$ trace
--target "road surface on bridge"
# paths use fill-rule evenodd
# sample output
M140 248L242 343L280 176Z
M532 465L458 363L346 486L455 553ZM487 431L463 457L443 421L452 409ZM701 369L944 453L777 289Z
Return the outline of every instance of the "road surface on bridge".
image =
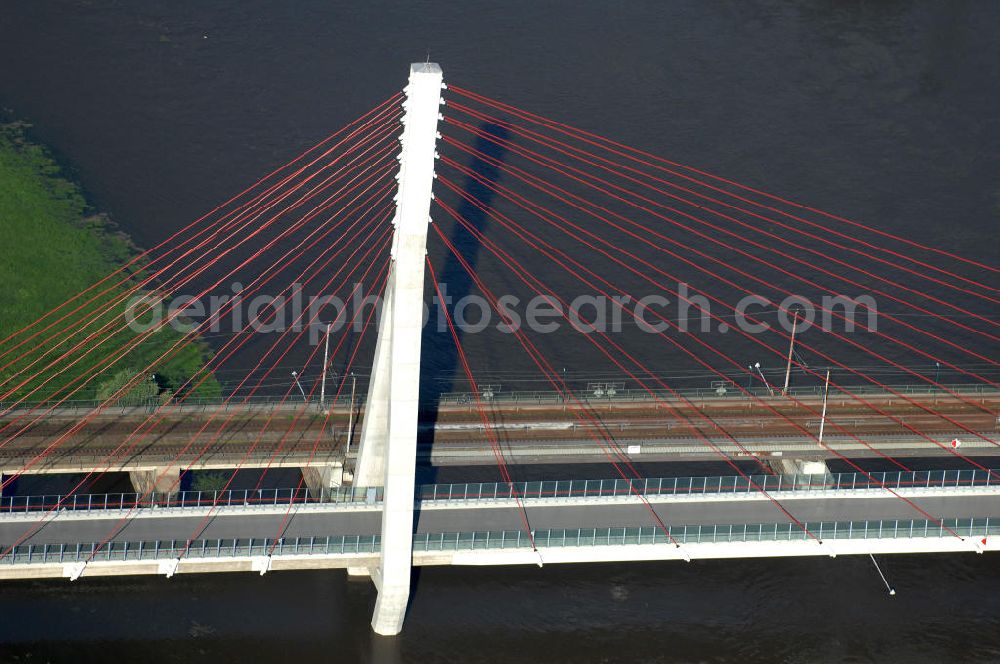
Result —
M379 534L382 505L301 507L288 511L286 506L262 508L218 508L206 526L207 507L178 510L138 510L139 517L122 522L123 513L62 513L47 523L23 544L56 544L102 541L119 525L126 524L114 541L137 541L235 538L314 537ZM524 500L527 517L532 529L561 529L652 526L656 524L647 507L635 497ZM663 522L671 526L758 523L790 523L790 519L772 502L759 493L728 497L676 498L651 497L648 501ZM920 520L926 518L912 506L886 491L859 490L849 495L824 496L824 492L813 491L797 497L780 495L781 504L800 521ZM462 501L418 504L415 532L424 533L518 530L524 526L514 501L499 501ZM901 490L918 506L935 518L1000 517L1000 487L970 490ZM29 528L38 525L40 514L10 515L0 520L0 544L17 542ZM287 528L280 528L287 515Z

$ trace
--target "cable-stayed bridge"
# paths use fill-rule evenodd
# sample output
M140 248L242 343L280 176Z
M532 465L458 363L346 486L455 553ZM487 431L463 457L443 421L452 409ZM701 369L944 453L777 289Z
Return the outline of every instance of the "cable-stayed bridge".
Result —
M0 343L0 578L59 577L338 567L371 576L379 592L372 627L383 635L402 629L414 564L474 565L922 552L982 553L996 548L999 473L989 459L998 450L997 267L761 191L444 82L437 64L413 64L407 88ZM495 464L498 476L487 484L417 484L417 459L456 466ZM518 477L527 463L611 468L613 478L527 482ZM708 459L725 464L731 475L649 478L641 462ZM73 473L70 490L51 496L18 495L18 477ZM96 481L112 472L129 472L134 493L93 493ZM222 469L219 487L183 490L184 476ZM277 467L302 469L296 486L269 487L265 476ZM233 487L240 471L257 472L254 488ZM914 470L913 459L940 459L941 470Z

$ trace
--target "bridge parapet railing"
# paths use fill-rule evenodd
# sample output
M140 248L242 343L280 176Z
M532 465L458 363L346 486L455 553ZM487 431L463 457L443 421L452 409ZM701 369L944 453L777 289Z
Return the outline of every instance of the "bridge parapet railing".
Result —
M1000 486L1000 470L974 470L941 470L904 472L838 473L815 475L766 475L624 479L573 480L502 483L463 483L422 485L417 487L417 498L422 501L479 501L508 500L517 497L524 499L571 499L636 495L651 496L674 496L795 491L850 491L874 489L943 489Z
M929 489L949 489L1000 486L1000 470L938 470L903 472L837 473L822 475L769 475L647 478L634 480L614 479L559 480L509 483L463 483L418 485L415 499L426 502L447 501L486 501L509 500L516 496L523 499L575 499L641 495L649 497L662 496L689 496L770 492L835 491ZM0 496L0 515L58 510L67 512L122 511L137 509L177 509L215 507L257 508L280 505L379 504L383 498L383 488L346 486L314 491L305 488L211 491L187 491L149 494L127 493L15 496Z
M618 389L598 395L586 390L552 391L493 391L488 394L463 392L443 393L437 396L437 404L444 406L475 406L476 398L497 404L514 404L533 405L581 403L600 404L624 402L675 401L679 399L711 399L723 397L734 400L774 396L767 388L755 386L746 391L731 386L722 392L718 387L681 389L672 392L667 390ZM163 407L167 410L257 410L319 408L320 402L316 398L292 401L278 396L257 395L249 396L234 396L209 399L192 397L165 402L157 397L123 400L110 405L98 400L0 401L0 412L27 410L88 411L100 408L103 412L116 414L147 413ZM830 396L854 394L867 396L888 395L891 391L907 395L946 395L948 391L968 395L998 395L998 390L987 385L955 383L937 387L924 384L904 384L883 386L869 385L831 386ZM822 397L823 385L791 387L788 394L797 397ZM349 395L342 394L336 398L326 398L325 406L335 408L349 408L351 404ZM356 407L364 406L363 390L354 403Z
M884 520L790 523L772 523L670 526L665 530L654 526L535 530L533 534L534 546L541 548L782 541L883 539L968 537L979 538L1000 535L1000 524L987 518L948 518L938 522L926 520ZM0 561L0 565L55 564L85 561L108 562L138 562L155 560L248 558L268 556L349 555L375 554L380 551L380 535L341 536L243 539L201 539L192 541L168 540L99 543L24 544L13 547ZM413 547L415 552L455 551L485 549L531 549L532 541L525 530L415 533Z
M0 496L0 515L57 510L69 512L110 511L126 511L134 509L177 509L215 507L234 507L253 508L292 504L309 505L336 504L374 504L382 501L383 487L346 487L325 488L315 491L305 488L212 491L189 491L143 494L133 492L127 493L15 496Z
M379 552L380 548L380 535L297 537L277 540L266 538L232 539L201 539L188 542L181 540L159 540L126 542L116 541L101 545L97 542L36 545L18 545L0 560L0 565L67 563L83 561L112 562L167 560L181 558L197 559L212 558L249 558L272 555L354 555Z
M0 401L0 412L30 410L52 411L56 414L62 413L89 412L96 409L109 414L147 414L161 408L161 412L220 411L243 411L298 410L304 407L319 410L320 400L316 398L301 400L292 400L278 396L259 395L245 396L236 395L228 397L205 398L191 397L163 400L159 397L128 398L107 405L104 401L90 399L86 400L14 401ZM351 403L349 394L325 398L324 407L349 409ZM356 401L355 405L363 402L363 398Z
M950 518L938 522L926 520L893 520L809 522L803 524L781 523L670 526L665 530L654 526L535 530L533 534L533 545L539 548L667 544L689 544L743 542L822 540L974 537L979 538L1000 534L1000 524L987 518ZM414 551L532 548L532 540L525 531L506 530L414 535Z
M612 392L605 391L600 394L581 390L563 392L551 391L492 391L487 394L467 392L443 393L438 398L439 405L452 406L476 406L477 400L499 405L563 405L578 402L591 405L611 403L692 400L725 398L736 401L754 398L766 398L775 396L767 387L738 388L731 386L722 391L718 387L669 390L616 389ZM894 392L906 395L945 395L949 392L970 395L997 395L997 390L987 385L973 384L944 384L939 387L917 384L888 385L884 386L869 385L831 386L830 397L857 395L867 396L890 395ZM794 397L823 397L823 385L808 386L791 387L788 393Z

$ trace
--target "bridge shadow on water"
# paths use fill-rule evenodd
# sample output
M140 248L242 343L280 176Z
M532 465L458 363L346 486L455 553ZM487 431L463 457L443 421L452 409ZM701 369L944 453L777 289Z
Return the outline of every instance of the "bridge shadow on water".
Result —
M457 351L447 323L438 306L436 293L432 292L434 299L430 306L429 316L422 333L422 370L420 403L423 428L418 443L425 448L433 444L434 428L438 418L439 395L443 392L455 391L456 371L461 369ZM448 312L453 315L454 305L467 296L480 293L460 260L432 232L429 236L429 251L442 292L452 302ZM439 208L431 211L435 224L452 223L448 239L473 271L477 271L480 261L480 243L471 232ZM488 233L490 223L487 213L463 198L438 185L434 192L480 233ZM486 209L492 209L495 193L468 175L460 186L464 194L478 201ZM499 162L504 162L507 150L489 139L478 137L472 148ZM466 166L485 180L499 181L500 172L497 167L475 156ZM508 139L509 131L498 124L482 123L478 129L502 142ZM463 331L456 325L459 342L463 340ZM428 477L423 481L434 482L433 477Z

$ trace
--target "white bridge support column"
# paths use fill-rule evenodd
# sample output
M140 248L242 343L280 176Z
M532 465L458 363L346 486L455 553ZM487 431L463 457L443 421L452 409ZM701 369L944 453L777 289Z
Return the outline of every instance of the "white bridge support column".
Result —
M379 592L372 623L375 633L393 636L401 631L410 591L414 516L414 496L421 339L423 317L425 257L434 170L435 152L443 76L441 69L436 63L412 63L404 104L402 144L391 270L386 290L355 475L355 486L384 486L384 509L382 519L380 568L372 575Z
M303 482L313 496L318 496L323 492L327 492L335 488L340 487L343 482L343 464L337 463L302 467L301 470L303 478Z
M159 493L164 493L180 491L181 467L160 467L144 470L137 470L129 471L130 480L135 491L141 494L154 492Z
M771 468L780 474L787 475L818 475L829 474L830 472L825 462L821 460L807 460L792 458L781 458L768 461Z

